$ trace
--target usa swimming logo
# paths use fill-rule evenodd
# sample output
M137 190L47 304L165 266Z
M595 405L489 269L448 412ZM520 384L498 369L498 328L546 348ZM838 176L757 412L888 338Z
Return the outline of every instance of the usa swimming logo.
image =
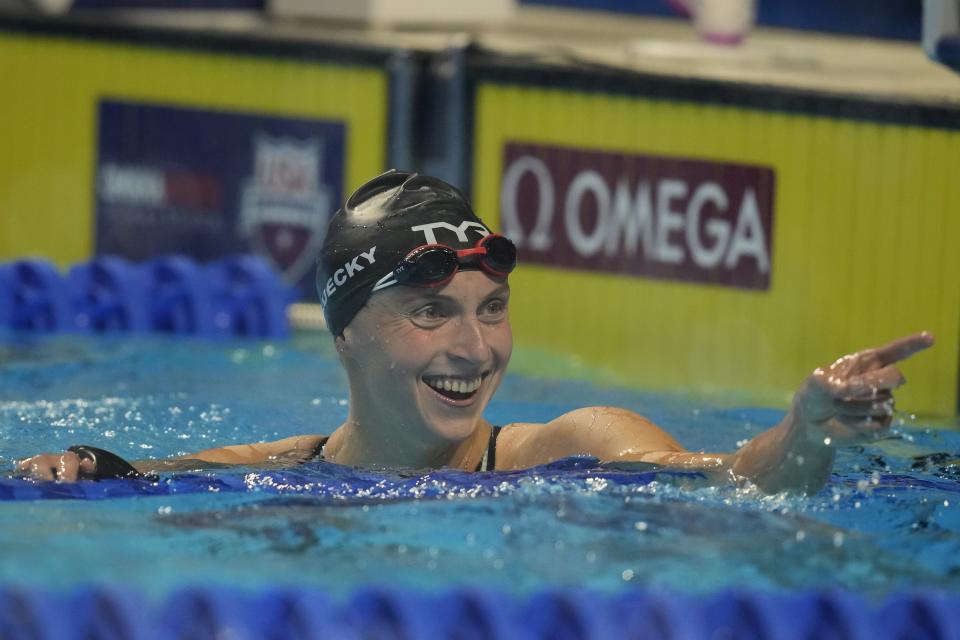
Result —
M242 183L238 231L240 235L247 239L258 253L265 255L290 283L298 282L312 267L322 243L333 202L333 188L321 181L324 144L322 138L314 137L304 140L260 134L254 136L254 174Z

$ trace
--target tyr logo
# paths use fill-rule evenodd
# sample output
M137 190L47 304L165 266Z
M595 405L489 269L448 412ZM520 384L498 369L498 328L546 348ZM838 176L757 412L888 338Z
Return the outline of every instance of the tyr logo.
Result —
M437 229L445 229L454 232L459 242L464 243L468 243L467 230L472 228L482 238L490 234L489 230L482 224L478 222L468 221L463 221L458 227L446 222L435 222L411 227L411 231L423 231L427 244L439 244L434 232Z

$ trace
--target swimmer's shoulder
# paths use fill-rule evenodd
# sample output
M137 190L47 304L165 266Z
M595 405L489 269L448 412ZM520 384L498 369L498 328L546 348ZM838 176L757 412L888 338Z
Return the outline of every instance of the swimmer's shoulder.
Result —
M327 441L329 436L322 434L302 434L289 437L269 443L273 447L286 451L297 451L312 452L323 446Z
M551 462L558 459L575 455L592 455L602 460L615 459L624 446L647 448L652 451L672 450L681 452L684 448L671 436L644 416L625 409L605 406L596 406L577 409L561 415L546 423L510 423L503 428L497 440L497 470L521 469Z
M535 438L534 433L545 428L547 424L529 423L522 423L518 422L504 425L500 430L496 438L496 470L509 470L525 468L533 465L526 463L528 457L527 453L531 448L529 442Z
M291 447L287 450L294 452L295 455L302 455L302 459L306 461L323 457L324 453L324 449L329 439L329 435L323 434L303 434L286 439Z
M329 438L327 435L315 434L302 434L260 444L268 458L290 462L305 462L322 457L324 448Z

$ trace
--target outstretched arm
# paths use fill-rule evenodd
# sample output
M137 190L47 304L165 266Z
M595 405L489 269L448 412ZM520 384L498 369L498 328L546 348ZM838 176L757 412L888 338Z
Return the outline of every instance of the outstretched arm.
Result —
M766 491L773 492L788 489L816 492L827 482L837 447L871 441L885 434L890 426L894 408L893 391L904 383L905 379L895 364L933 345L933 336L924 332L893 341L882 347L866 350L840 358L828 367L815 370L796 394L789 412L780 424L754 438L736 453L731 468L734 474L748 478Z
M322 441L322 435L302 435L269 442L228 446L204 450L181 458L162 460L142 460L131 463L140 473L149 473L195 469L212 465L253 465L275 460L301 462L313 456ZM83 457L71 451L60 453L46 453L33 456L18 463L17 467L20 472L39 479L72 482L82 479L96 477L97 468L91 459Z
M828 367L815 370L795 396L790 411L778 425L756 436L735 453L721 454L689 452L663 430L636 413L607 407L594 407L570 412L545 425L528 425L504 431L501 437L503 453L498 453L498 468L522 468L577 454L594 455L602 460L653 463L670 468L703 472L715 479L727 477L748 479L767 492L790 490L814 493L827 482L834 460L836 447L868 441L884 434L889 428L893 410L893 390L905 382L895 363L934 344L931 334L920 333L875 349L869 349L841 358Z
M188 468L197 468L197 461L217 465L255 465L273 461L295 463L303 462L315 456L324 436L315 435L298 435L274 441L249 444L232 445L204 450L181 458L170 460L144 460L135 462L134 466L142 472L153 472L176 471Z

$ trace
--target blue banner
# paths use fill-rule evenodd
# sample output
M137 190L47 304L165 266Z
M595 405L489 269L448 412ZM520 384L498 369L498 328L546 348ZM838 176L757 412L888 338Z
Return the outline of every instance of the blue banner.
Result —
M233 253L253 251L262 255L292 284L299 284L306 296L312 295L312 269L330 217L342 200L346 126L341 122L195 109L102 99L99 106L99 141L95 191L97 253L119 255L138 261L169 253L182 253L202 261Z

